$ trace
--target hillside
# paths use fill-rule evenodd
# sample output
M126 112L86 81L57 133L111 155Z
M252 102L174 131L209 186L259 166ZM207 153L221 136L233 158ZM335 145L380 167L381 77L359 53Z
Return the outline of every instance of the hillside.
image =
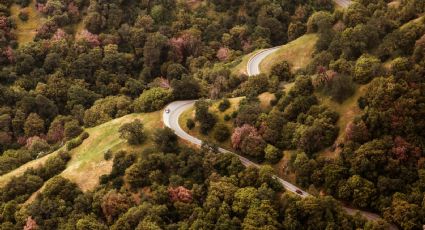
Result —
M143 145L137 146L129 146L124 139L119 138L119 134L118 130L121 125L140 118L147 132L148 137L152 130L162 125L160 118L161 111L151 113L143 114L132 114L121 117L92 128L84 129L90 135L80 146L70 151L72 158L68 163L66 169L60 174L76 183L83 191L91 190L99 184L99 176L110 173L112 166L112 161L108 161L104 159L104 153L109 150L113 152L120 150L132 152L137 152L152 146L152 140L149 138ZM14 177L21 176L28 168L39 168L45 163L48 158L53 157L60 151L64 149L64 147L48 155L30 162L4 175L0 176L0 188L7 183Z

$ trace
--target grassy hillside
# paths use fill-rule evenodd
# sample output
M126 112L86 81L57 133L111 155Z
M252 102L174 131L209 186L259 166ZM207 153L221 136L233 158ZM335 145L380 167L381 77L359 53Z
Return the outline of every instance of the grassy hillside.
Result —
M278 50L267 57L261 62L260 67L261 72L268 73L270 72L271 68L274 64L278 63L284 60L288 61L292 66L292 70L295 71L299 69L307 66L311 60L315 47L316 41L317 43L318 38L317 34L307 34L283 46Z
M78 184L83 191L89 190L95 187L98 183L99 176L109 173L112 167L112 160L108 161L104 160L104 153L108 150L128 150L126 151L140 150L147 147L152 146L152 142L149 137L144 144L136 147L130 146L122 139L119 138L118 130L121 125L132 121L139 118L143 123L147 134L148 135L162 125L161 116L161 111L157 111L152 113L140 114L131 114L105 123L96 127L85 129L91 135L78 147L70 151L72 157L62 175L67 178ZM36 168L42 166L50 156L56 155L58 151L36 160L30 162L0 177L0 186L4 186L12 177L22 175L28 168Z
M33 0L28 7L22 8L19 5L15 4L12 5L10 10L13 18L17 26L16 33L19 44L23 44L32 41L36 33L37 28L46 20L35 8L35 0ZM22 21L18 16L20 11L27 11L29 17L27 21Z

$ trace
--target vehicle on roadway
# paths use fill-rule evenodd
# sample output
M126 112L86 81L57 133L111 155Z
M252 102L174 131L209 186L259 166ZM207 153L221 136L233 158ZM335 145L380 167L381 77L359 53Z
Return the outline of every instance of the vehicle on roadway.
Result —
M165 109L165 113L170 113L170 109Z
M301 190L297 189L296 192L297 193L301 195L303 195L303 192Z

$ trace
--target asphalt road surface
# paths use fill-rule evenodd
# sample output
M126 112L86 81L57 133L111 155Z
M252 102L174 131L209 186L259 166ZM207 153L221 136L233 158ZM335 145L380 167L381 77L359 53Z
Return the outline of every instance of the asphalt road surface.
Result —
M348 7L351 3L351 1L349 0L334 0L335 3L340 6L344 8Z

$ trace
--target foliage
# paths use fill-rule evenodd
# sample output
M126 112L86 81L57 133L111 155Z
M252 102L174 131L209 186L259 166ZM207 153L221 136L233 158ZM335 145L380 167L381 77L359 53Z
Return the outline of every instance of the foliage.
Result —
M161 88L150 88L152 89L144 90L143 93L134 102L134 108L136 112L150 112L161 109L164 105L171 101L172 97L172 95L171 91Z
M136 145L141 144L145 140L146 136L143 129L143 125L141 121L137 119L132 122L124 124L119 128L120 136L121 138L126 139L128 143L132 145Z

